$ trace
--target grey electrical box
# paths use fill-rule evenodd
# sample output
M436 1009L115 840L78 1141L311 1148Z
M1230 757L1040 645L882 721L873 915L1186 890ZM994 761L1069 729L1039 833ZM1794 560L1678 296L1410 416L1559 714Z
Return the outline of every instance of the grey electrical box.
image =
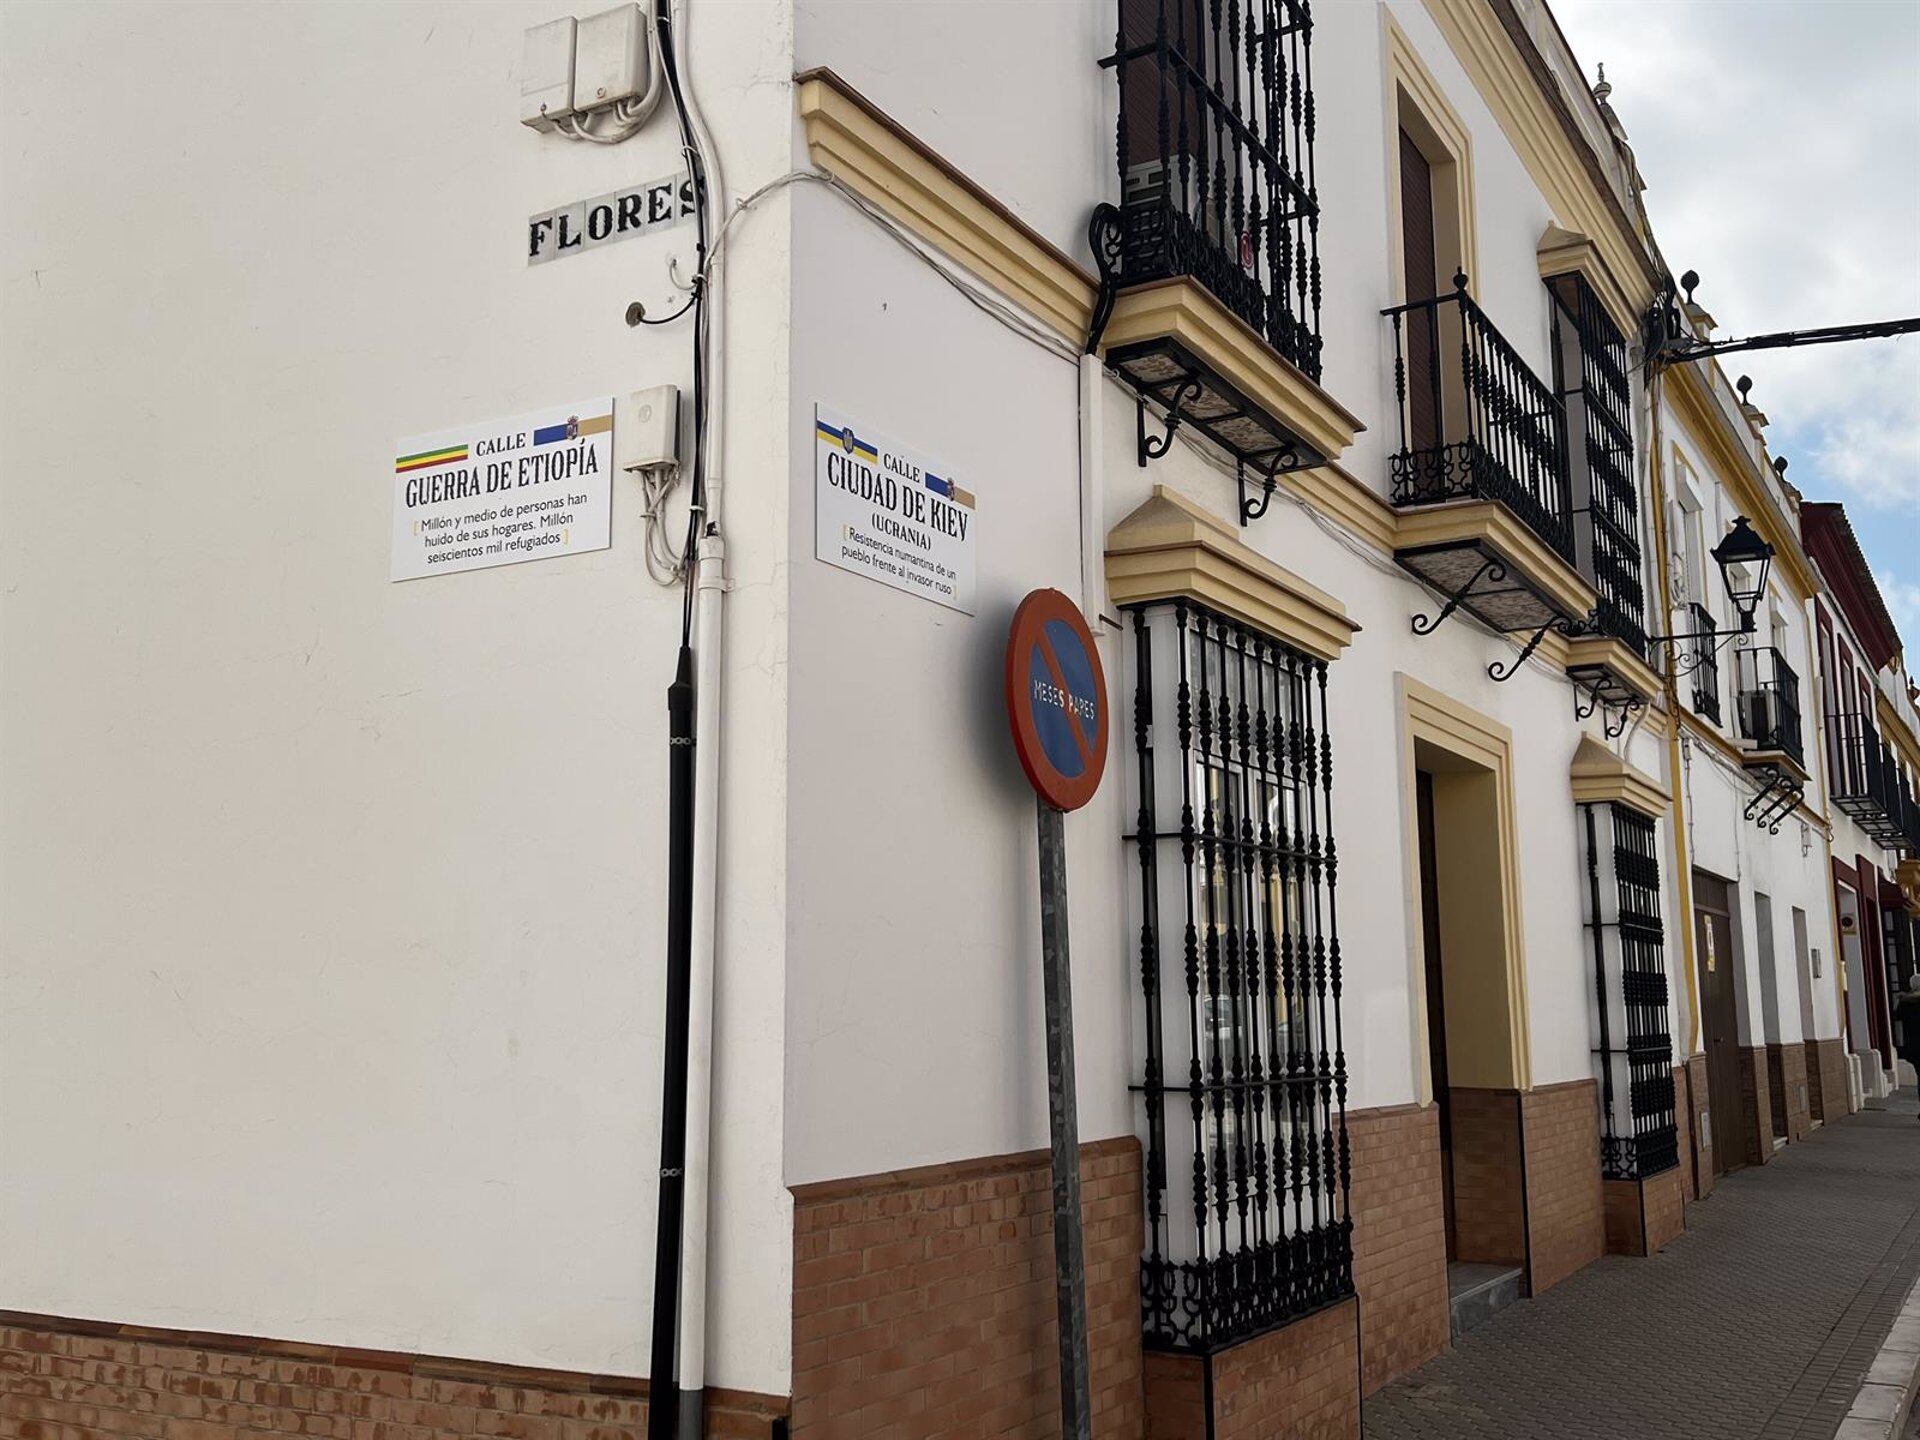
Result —
M670 467L678 464L677 443L679 392L676 386L666 385L630 394L624 403L624 413L617 417L615 436L617 463L622 470L630 471Z
M573 113L573 84L577 23L573 17L565 17L525 30L521 71L521 123L540 130L553 130L553 121Z

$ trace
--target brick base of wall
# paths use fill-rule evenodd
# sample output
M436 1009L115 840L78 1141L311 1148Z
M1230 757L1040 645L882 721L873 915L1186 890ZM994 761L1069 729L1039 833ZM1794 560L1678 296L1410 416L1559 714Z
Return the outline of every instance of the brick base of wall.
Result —
M1847 1057L1844 1040L1836 1039L1806 1042L1806 1061L1809 1086L1810 1110L1814 1117L1830 1123L1849 1114L1850 1090Z
M1438 1107L1407 1105L1351 1112L1347 1121L1351 1148L1354 1275L1362 1328L1362 1394L1368 1394L1444 1351L1450 1343L1444 1201L1441 1190Z
M1452 1088L1448 1094L1451 1141L1455 1258L1463 1262L1517 1265L1526 1261L1528 1241L1520 1094L1514 1090Z
M1260 1440L1284 1436L1291 1440L1356 1440L1359 1435L1359 1357L1355 1301L1349 1299L1287 1326L1208 1357L1151 1352L1144 1358L1148 1440Z
M1057 1436L1059 1419L1050 1158L1044 1150L795 1187L794 1338L792 1427L795 1437L908 1434L923 1439ZM1140 1145L1128 1136L1082 1146L1081 1172L1093 1433L1103 1440L1139 1440L1143 1423L1139 1266L1144 1220Z
M1651 1256L1684 1231L1685 1160L1681 1164L1651 1178L1639 1180L1604 1180L1606 1253L1642 1257Z
M1804 1043L1773 1043L1767 1045L1771 1080L1770 1093L1776 1107L1784 1107L1783 1112L1776 1110L1773 1129L1776 1135L1784 1134L1791 1143L1803 1140L1811 1133L1811 1101Z
M465 1360L0 1312L0 1435L12 1440L80 1440L84 1437L127 1437L131 1440L266 1440L283 1436L319 1440L643 1440L647 1426L646 1380L545 1370ZM715 1440L767 1440L788 1405L784 1398L713 1389L707 1391L707 1434Z
M1770 1162L1774 1154L1769 1056L1766 1046L1744 1046L1739 1048L1741 1083L1742 1134L1739 1139L1747 1165L1763 1165Z
M1694 1200L1704 1199L1713 1191L1715 1172L1712 1128L1710 1122L1710 1098L1705 1055L1691 1056L1685 1065L1687 1108L1689 1122L1687 1132L1691 1142L1692 1162L1689 1195ZM1733 1143L1736 1137L1722 1137L1724 1143Z
M1536 1297L1605 1253L1605 1222L1599 1151L1598 1086L1592 1079L1535 1088L1521 1096L1525 1160L1528 1279L1530 1293Z

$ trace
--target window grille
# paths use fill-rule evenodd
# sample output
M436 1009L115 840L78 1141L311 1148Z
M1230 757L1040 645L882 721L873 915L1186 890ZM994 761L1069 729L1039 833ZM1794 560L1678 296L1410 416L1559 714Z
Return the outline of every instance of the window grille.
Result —
M1588 927L1593 951L1597 1052L1600 1064L1603 1174L1610 1179L1645 1179L1678 1165L1676 1114L1655 821L1620 803L1582 804L1587 845Z
M1277 352L1315 380L1321 374L1319 210L1313 163L1315 116L1310 60L1312 21L1308 0L1120 0L1115 53L1102 62L1118 74L1120 101L1116 142L1122 186L1121 282L1130 285L1178 275L1190 275L1263 336Z
M1699 636L1691 642L1692 709L1703 718L1718 725L1722 717L1719 682L1717 625L1711 613L1696 601L1688 606L1691 629Z
M1556 276L1546 282L1555 302L1552 306L1555 389L1566 409L1577 559L1582 572L1593 581L1599 598L1595 619L1601 631L1623 641L1644 657L1647 651L1638 500L1634 476L1629 365L1626 342L1586 280L1577 273Z
M1192 601L1174 599L1132 608L1136 755L1129 781L1140 882L1131 906L1139 940L1140 1005L1134 1025L1145 1072L1136 1088L1146 1157L1146 1226L1142 1279L1145 1338L1152 1347L1204 1352L1270 1329L1352 1293L1346 1069L1341 1024L1341 960L1335 906L1337 860L1332 830L1332 750L1327 731L1326 664Z

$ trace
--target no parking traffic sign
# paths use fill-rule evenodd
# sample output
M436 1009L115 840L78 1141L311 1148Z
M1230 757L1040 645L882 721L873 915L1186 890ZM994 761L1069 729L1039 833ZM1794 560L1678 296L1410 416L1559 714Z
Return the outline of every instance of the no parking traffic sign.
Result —
M1106 756L1108 721L1104 675L1094 640L1078 608L1061 591L1046 589L1031 592L1020 604L1011 625L1005 663L1005 692L1015 748L1037 798L1039 884L1045 1001L1060 1380L1062 1440L1090 1440L1090 1389L1073 1037L1063 812L1085 805L1097 789Z
M1005 668L1006 699L1016 752L1030 784L1047 804L1062 811L1080 808L1094 795L1103 771L1109 734L1104 674L1094 640L1077 606L1059 590L1044 589L1031 592L1019 606L1010 629Z

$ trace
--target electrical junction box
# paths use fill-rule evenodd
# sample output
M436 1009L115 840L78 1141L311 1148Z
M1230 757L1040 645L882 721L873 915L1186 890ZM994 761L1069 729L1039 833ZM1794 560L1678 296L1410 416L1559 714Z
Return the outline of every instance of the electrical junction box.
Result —
M574 50L572 87L573 103L582 111L598 109L639 94L646 74L646 31L641 5L631 3L579 20Z
M539 130L553 130L553 120L573 113L575 51L578 22L570 16L528 29L524 35L521 75L521 123Z
M679 408L679 392L676 386L666 385L630 394L625 402L615 430L616 463L622 470L631 471L670 467L677 464L677 424Z

